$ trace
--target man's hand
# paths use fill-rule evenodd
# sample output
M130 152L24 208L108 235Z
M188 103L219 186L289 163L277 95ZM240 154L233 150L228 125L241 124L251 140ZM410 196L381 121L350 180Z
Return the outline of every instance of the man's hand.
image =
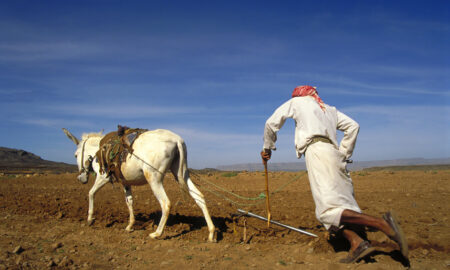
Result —
M269 160L270 160L272 152L271 149L263 149L265 150L261 151L261 156L264 163L265 163Z

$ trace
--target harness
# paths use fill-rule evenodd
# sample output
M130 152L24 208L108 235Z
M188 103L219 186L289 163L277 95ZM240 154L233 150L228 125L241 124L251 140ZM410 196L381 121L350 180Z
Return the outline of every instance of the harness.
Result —
M81 157L81 169L79 172L79 174L85 173L88 174L88 173L93 171L92 165L93 157L90 155L89 154L88 159L84 162L83 163L84 159L85 145L89 138L87 138L83 143Z
M99 149L96 154L97 160L100 166L99 173L105 173L109 176L113 176L112 178L117 181L124 179L123 175L121 171L121 165L126 159L129 154L132 155L133 151L132 146L134 142L140 135L149 130L145 129L132 129L125 127L119 126L119 130L107 134L102 138L100 142Z

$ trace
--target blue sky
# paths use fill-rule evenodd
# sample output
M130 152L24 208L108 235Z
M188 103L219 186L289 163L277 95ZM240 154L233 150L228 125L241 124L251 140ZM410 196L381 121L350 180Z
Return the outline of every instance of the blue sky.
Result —
M189 166L193 168L215 167L219 165L259 162L264 123L274 110L289 98L295 86L308 84L317 86L321 98L359 122L361 128L353 158L360 161L419 157L438 158L450 156L450 28L450 1L105 1L19 1L0 1L0 146L27 150L49 160L75 163L73 143L66 138L60 128L65 127L79 138L83 132L114 131L118 124L149 129L166 128L180 134L187 142ZM288 121L279 134L278 149L273 155L272 162L295 162L293 121Z

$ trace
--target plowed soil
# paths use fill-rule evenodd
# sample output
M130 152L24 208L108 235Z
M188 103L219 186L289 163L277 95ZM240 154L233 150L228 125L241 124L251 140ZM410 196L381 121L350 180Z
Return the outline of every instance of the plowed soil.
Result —
M408 240L410 251L409 262L400 255L397 245L379 232L366 230L367 237L377 250L370 258L351 265L340 264L338 260L346 256L349 247L344 239L338 236L331 237L315 218L313 202L305 172L277 172L269 174L271 195L270 202L273 220L317 234L316 238L273 225L268 228L266 222L255 218L238 216L236 209L240 208L262 216L266 216L264 199L257 196L265 190L264 174L260 172L225 173L217 172L192 176L206 197L207 203L217 229L217 243L207 243L207 227L201 212L192 199L182 192L172 177L166 176L165 187L172 204L171 215L161 239L151 239L148 235L155 230L160 218L160 207L148 186L133 187L135 213L137 220L133 232L129 233L124 230L128 222L128 211L120 184L107 185L95 195L95 222L91 227L86 224L88 205L88 192L93 183L82 185L76 179L76 174L42 175L13 177L5 176L0 177L0 269L231 269L403 269L409 266L413 269L450 269L450 229L448 224L450 215L450 170L418 170L395 171L384 170L372 172L362 171L352 173L356 198L362 210L367 214L379 216L391 209L396 210ZM220 191L219 185L231 193Z

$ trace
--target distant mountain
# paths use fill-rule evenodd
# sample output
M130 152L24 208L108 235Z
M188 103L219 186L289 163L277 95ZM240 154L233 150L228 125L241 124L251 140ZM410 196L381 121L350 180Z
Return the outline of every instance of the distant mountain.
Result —
M76 165L69 164L60 162L56 162L45 160L38 156L32 153L28 152L24 150L8 148L4 147L0 147L0 172L12 172L29 171L38 171L61 172L75 172L78 170Z
M224 165L216 167L218 170L227 171L260 171L264 170L262 163L244 163L240 164ZM269 162L268 165L269 170L274 171L295 171L306 170L306 166L304 162L300 162L278 163L273 163Z
M348 164L348 170L355 171L375 167L398 166L432 165L450 164L450 158L433 159L415 158L410 159L385 160L375 161L355 161L354 163ZM216 169L226 171L261 171L265 169L261 163L244 163L242 164L238 164L218 166ZM268 168L272 171L295 171L306 170L305 162L274 163L269 163Z
M369 168L379 167L406 166L431 165L446 165L450 164L450 158L431 159L419 158L412 158L410 159L385 160L377 161L365 161L355 162L347 167L351 170L359 170Z

